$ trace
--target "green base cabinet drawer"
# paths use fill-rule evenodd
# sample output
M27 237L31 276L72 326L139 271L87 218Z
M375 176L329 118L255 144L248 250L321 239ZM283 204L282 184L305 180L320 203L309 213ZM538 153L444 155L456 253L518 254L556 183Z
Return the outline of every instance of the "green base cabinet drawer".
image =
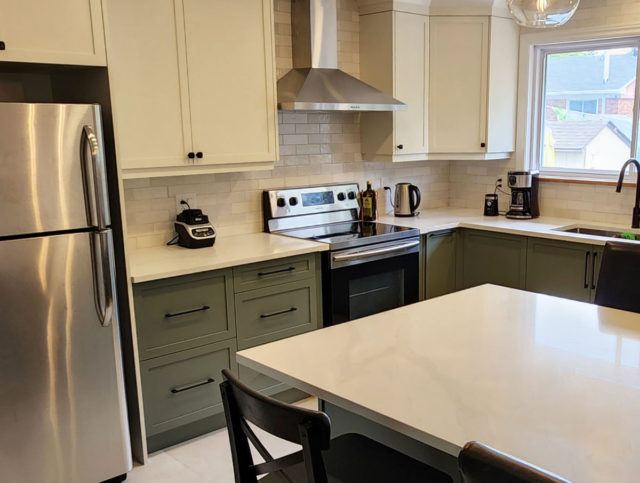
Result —
M512 288L525 289L526 279L527 237L499 233L465 230L462 234L462 258L457 279L458 287L464 289L488 283Z
M134 285L134 292L140 359L143 360L235 337L235 321L233 307L233 283L231 270L218 271Z
M142 362L141 366L142 378L142 387L147 435L152 436L214 415L223 411L219 385L222 380L221 370L226 369L237 370L235 359L236 346L234 339L188 350Z
M243 382L255 390L267 395L271 395L279 393L289 389L289 386L283 383L265 375L241 365L239 365L238 373L241 380Z
M318 314L315 279L309 279L302 282L289 283L239 294L235 295L236 309L238 346L240 350L306 332L318 328Z
M246 266L237 267L233 269L234 279L234 287L236 293L302 280L315 276L316 264L316 259L314 254L300 257L289 258L284 260L276 260L253 264Z

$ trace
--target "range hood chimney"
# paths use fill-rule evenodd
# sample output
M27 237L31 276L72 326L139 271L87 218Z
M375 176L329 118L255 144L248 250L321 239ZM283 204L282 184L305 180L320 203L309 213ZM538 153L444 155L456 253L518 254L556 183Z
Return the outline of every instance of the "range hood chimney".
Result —
M337 68L337 11L336 0L292 0L293 69L278 81L278 107L283 110L363 111L390 111L407 109L405 104L387 95Z

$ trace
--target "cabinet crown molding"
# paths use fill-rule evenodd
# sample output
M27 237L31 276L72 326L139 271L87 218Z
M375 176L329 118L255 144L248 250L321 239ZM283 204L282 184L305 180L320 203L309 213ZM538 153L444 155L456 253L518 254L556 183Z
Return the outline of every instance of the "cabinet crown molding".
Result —
M506 4L506 0L357 0L361 15L393 10L410 13L428 15L481 15L496 16L510 18L510 14Z

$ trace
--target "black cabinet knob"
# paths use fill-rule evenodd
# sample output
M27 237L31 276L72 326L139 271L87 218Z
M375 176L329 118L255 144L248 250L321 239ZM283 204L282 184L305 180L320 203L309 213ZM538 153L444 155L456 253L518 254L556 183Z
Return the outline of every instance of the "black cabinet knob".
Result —
M198 152L197 151L196 156L198 159L202 159L204 155L203 156L203 152Z
M397 144L397 149L400 150L402 150L404 148L403 144L399 144L398 146Z
M6 45L4 41L0 41L0 50L6 50Z
M195 153L193 152L189 152L187 155L188 158L190 159L194 159L195 157Z
M482 148L485 148L486 147L486 143L484 142L482 142L481 145Z

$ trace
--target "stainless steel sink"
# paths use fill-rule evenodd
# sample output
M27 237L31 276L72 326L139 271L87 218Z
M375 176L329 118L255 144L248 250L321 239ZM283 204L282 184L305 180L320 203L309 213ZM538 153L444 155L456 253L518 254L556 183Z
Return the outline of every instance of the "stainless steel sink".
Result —
M566 228L561 228L557 231L595 236L607 238L632 239L640 240L640 234L632 232L631 230L627 231L616 229L609 229L605 228L601 229L588 227L570 227ZM632 235L636 238L631 238Z

